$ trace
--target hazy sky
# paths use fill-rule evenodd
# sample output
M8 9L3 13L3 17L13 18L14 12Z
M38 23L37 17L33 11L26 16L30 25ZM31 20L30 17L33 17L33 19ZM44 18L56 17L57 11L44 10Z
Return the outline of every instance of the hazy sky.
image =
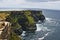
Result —
M58 0L0 0L0 8L36 8L45 9L49 9L60 10L60 1Z
M60 1L58 0L27 0L25 1L36 2L43 2L54 1Z

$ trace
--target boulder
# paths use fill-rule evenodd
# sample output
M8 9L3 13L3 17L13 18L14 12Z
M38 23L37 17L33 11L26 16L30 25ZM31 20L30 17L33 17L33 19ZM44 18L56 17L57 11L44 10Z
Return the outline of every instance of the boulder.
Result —
M35 21L36 22L40 21L39 20L43 22L45 19L45 17L42 13L42 11L31 11L31 14Z
M35 32L37 28L35 24L31 24L33 25L29 25L25 28L28 30L25 31L31 32Z

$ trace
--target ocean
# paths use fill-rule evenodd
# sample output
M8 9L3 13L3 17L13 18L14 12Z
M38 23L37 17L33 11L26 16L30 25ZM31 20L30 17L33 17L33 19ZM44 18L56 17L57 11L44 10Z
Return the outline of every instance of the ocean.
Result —
M58 10L42 10L43 12L42 11L43 14L46 18L45 22L40 24L36 23L38 24L36 24L37 28L36 32L32 33L27 33L24 31L22 35L23 40L60 40L60 34L59 36L60 32L60 11Z

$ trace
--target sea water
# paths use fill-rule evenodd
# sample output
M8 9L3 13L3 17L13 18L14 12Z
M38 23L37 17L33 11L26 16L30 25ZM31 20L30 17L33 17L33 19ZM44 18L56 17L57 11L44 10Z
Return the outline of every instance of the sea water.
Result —
M32 33L23 32L22 36L23 38L23 40L60 40L60 19L59 21L60 16L60 14L59 16L60 11L57 11L53 10L55 11L51 10L53 11L49 10L49 12L45 10L43 13L45 15L46 19L44 23L39 23L41 24L38 23L36 24L37 28L36 32Z

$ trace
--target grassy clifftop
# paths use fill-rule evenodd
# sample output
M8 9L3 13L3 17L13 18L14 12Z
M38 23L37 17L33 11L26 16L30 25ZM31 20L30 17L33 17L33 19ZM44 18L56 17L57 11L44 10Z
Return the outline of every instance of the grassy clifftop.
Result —
M0 20L6 20L6 17L9 15L8 12L0 12Z

